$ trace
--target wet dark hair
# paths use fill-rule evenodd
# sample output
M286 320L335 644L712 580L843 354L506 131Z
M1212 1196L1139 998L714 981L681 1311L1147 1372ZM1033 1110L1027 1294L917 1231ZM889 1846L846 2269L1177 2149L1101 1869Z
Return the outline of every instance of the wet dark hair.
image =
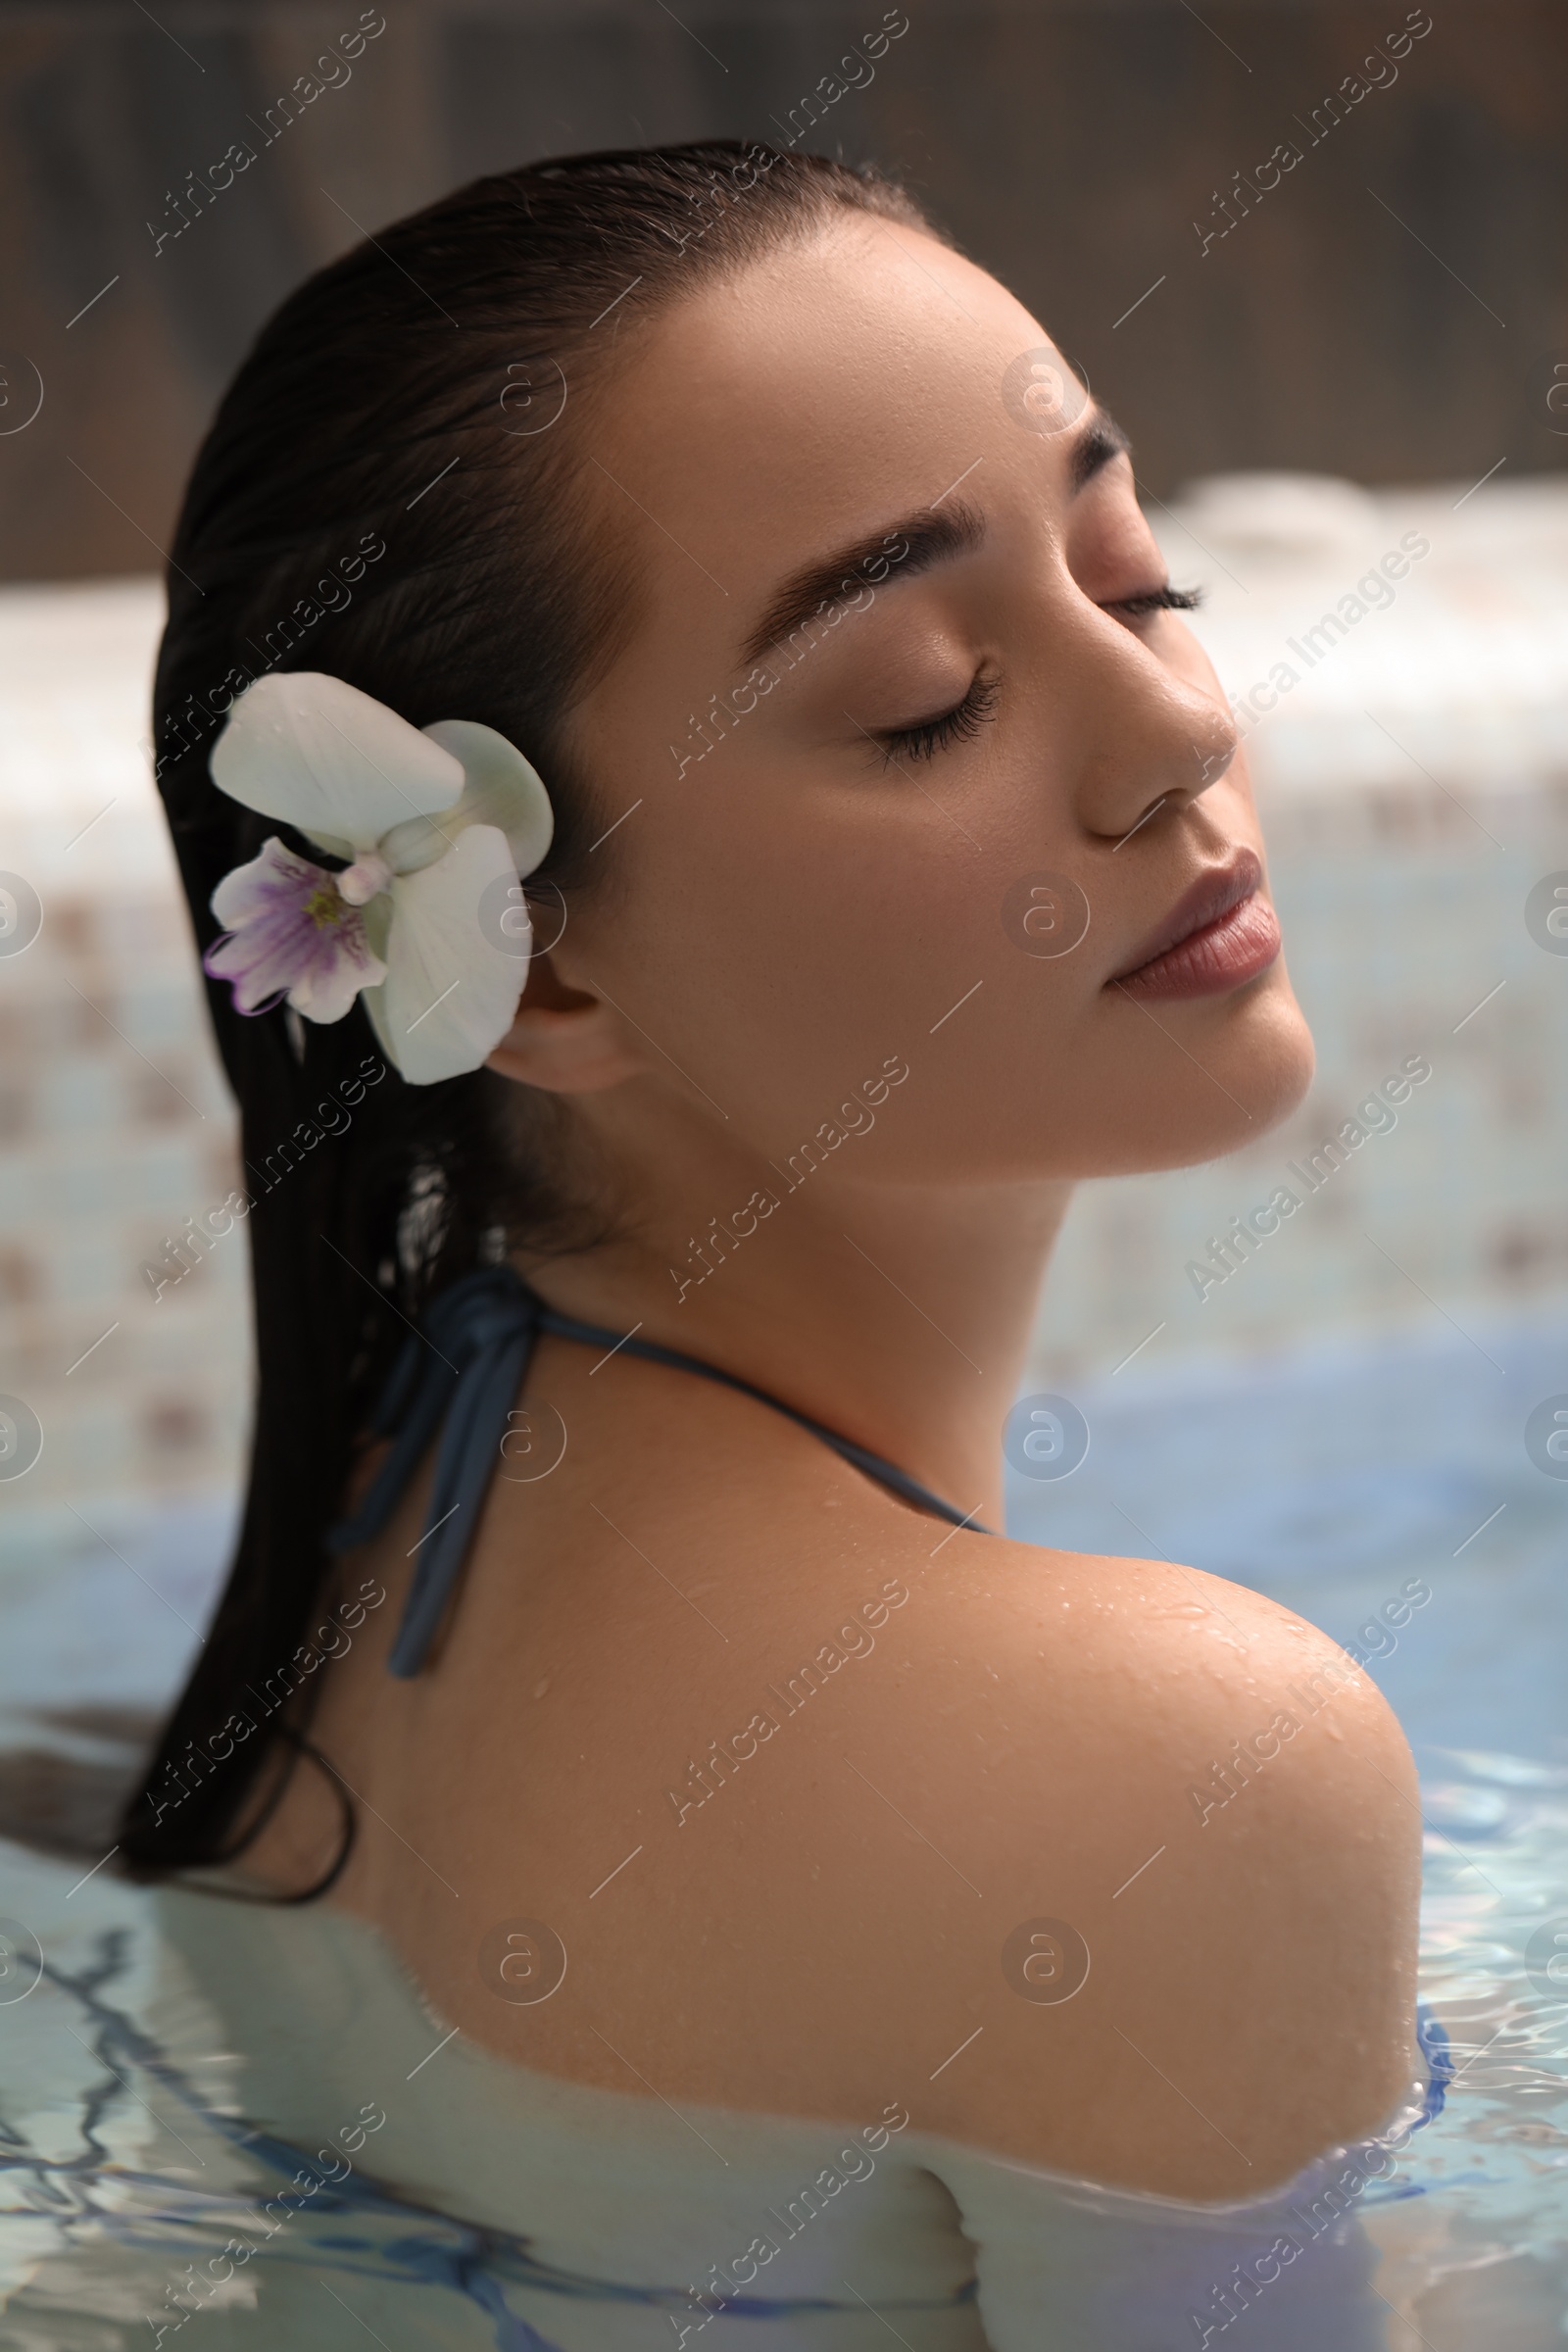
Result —
M589 778L573 774L563 727L635 618L636 586L587 497L581 427L640 323L715 274L764 260L848 208L930 230L914 201L878 173L816 157L725 141L568 158L480 179L360 245L296 290L267 324L229 388L196 462L172 547L153 717L157 771L201 949L217 937L212 889L279 828L218 792L207 763L229 703L264 670L326 669L421 726L452 716L488 723L523 750L547 778L558 820L551 856L527 885L545 940L585 881L586 849L602 826ZM226 984L208 983L208 1004L239 1108L249 1212L258 1373L249 1491L229 1580L205 1644L118 1832L124 1866L144 1878L232 1860L257 1836L303 1751L321 1655L313 1637L333 1571L323 1533L339 1509L356 1441L396 1348L433 1289L510 1247L582 1248L608 1210L562 1185L564 1128L554 1102L485 1071L416 1088L384 1065L362 1006L328 1027L278 1010L238 1016Z

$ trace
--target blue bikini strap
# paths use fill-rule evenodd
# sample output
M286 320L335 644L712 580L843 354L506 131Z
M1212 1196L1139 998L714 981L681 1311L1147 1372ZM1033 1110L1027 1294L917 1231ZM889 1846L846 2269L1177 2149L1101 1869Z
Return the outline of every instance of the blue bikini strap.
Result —
M389 1659L389 1671L406 1680L419 1673L457 1582L537 1338L541 1333L663 1364L741 1392L790 1419L876 1482L929 1515L981 1534L991 1532L898 1468L746 1380L677 1350L564 1316L552 1309L507 1265L471 1271L438 1295L400 1354L371 1422L374 1435L394 1441L358 1508L328 1532L328 1548L345 1552L381 1533L440 1428L434 1480L414 1581Z

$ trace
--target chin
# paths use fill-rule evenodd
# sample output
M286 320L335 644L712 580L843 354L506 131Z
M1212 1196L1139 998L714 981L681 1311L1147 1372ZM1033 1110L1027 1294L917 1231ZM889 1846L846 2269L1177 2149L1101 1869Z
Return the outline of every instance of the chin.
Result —
M1194 1052L1200 1054L1205 1076L1188 1062L1170 1092L1146 1102L1138 1127L1112 1139L1104 1159L1080 1171L1086 1176L1173 1170L1224 1157L1258 1142L1298 1107L1310 1087L1316 1062L1311 1035L1281 963L1276 963L1233 1008L1233 1018Z
M1306 1021L1280 961L1268 972L1255 1002L1244 1009L1240 1035L1232 1042L1230 1051L1213 1066L1251 1114L1250 1121L1237 1114L1238 1144L1270 1131L1298 1106L1309 1090L1315 1070L1315 1050Z
M1288 1117L1306 1097L1315 1071L1315 1052L1310 1032L1282 968L1278 968L1245 1023L1245 1036L1233 1041L1231 1050L1209 1066L1240 1102L1235 1106L1214 1089L1205 1089L1217 1102L1213 1140L1200 1157L1218 1157L1256 1142Z

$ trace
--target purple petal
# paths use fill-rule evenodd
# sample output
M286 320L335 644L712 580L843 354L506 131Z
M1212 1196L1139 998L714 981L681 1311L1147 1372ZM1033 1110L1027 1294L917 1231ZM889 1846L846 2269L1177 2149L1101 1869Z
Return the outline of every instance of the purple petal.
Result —
M347 926L333 937L329 946L318 946L305 972L289 991L288 1001L304 1017L326 1024L344 1017L363 989L380 984L386 976L386 965L370 952L361 923L350 932Z
M267 952L249 932L227 934L213 947L204 958L204 967L211 976L232 981L235 1008L243 1014L254 1014L270 1008L292 986L298 966L298 954L289 952L294 944L286 941Z
M203 959L208 973L233 982L235 1008L246 1015L264 1011L283 994L300 1013L319 1023L344 1018L360 991L384 979L385 967L369 949L362 912L343 900L331 873L288 851L274 838L267 841L257 858L226 875L212 895L213 909L227 927Z
M270 910L296 912L315 890L331 879L321 867L289 851L274 837L269 839L255 859L230 871L217 886L210 904L225 930L234 930Z

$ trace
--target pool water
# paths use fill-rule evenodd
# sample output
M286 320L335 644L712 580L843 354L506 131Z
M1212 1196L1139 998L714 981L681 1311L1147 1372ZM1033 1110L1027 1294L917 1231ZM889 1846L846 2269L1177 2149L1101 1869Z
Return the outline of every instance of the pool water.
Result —
M1356 2219L1375 2248L1381 2352L1559 2352L1568 2330L1568 1486L1537 1468L1521 1436L1532 1407L1568 1387L1568 1346L1555 1323L1521 1320L1142 1379L1134 1366L1074 1398L1092 1433L1088 1455L1068 1479L1012 1480L1008 1522L1017 1536L1090 1550L1169 1554L1269 1591L1364 1654L1405 1722L1422 1771L1427 1848L1422 1990L1449 2044L1443 2109L1411 2138L1393 2181L1367 2191ZM338 2180L295 2180L318 2154L292 2146L235 2095L242 2070L160 1936L155 1897L7 1846L0 1944L0 2346L7 2352L104 2352L189 2336L222 2347L494 2345L502 2352L551 2352L551 2311L600 2299L617 2342L677 2343L679 2311L667 2291L634 2297L590 2277L544 2276L525 2239L442 2209L417 2182L377 2174L375 2100L341 2119L355 2160ZM92 1756L117 1701L143 1706L178 1675L212 1564L195 1559L221 1516L174 1530L164 1608L137 1580L160 1577L157 1529L122 1536L118 1584L93 1554L50 1569L48 1588L20 1589L4 1677L14 1738ZM212 2258L255 2230L258 2209L293 2197L279 2239L213 2287ZM830 2341L784 2307L758 2314L745 2333L760 2349ZM1207 2342L1268 2352L1268 2313L1260 2301ZM91 1655L68 1621L73 1587L106 1598ZM918 2317L892 2308L866 2339L923 2340ZM1396 1631L1383 1609L1413 1579L1431 1593ZM1171 2347L1200 2340L1185 2312L1172 2314ZM98 1714L65 1721L64 1701L88 1691ZM421 2290L388 2305L388 2281ZM645 2333L622 2333L631 2299ZM303 2280L319 2312L302 2321Z

